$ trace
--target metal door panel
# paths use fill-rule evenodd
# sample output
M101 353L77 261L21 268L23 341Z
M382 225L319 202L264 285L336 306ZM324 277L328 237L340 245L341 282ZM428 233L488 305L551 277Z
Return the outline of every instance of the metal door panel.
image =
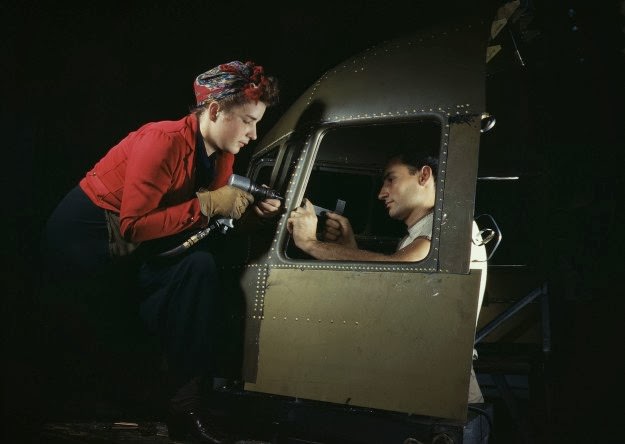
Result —
M258 297L248 298L248 314L256 317L248 330L248 341L258 341L255 382L247 381L245 388L249 390L329 402L463 420L466 416L468 385L476 317L479 272L466 275L432 273L370 272L334 269L278 268L268 270L260 313L257 309L259 302ZM255 302L257 308L250 311Z

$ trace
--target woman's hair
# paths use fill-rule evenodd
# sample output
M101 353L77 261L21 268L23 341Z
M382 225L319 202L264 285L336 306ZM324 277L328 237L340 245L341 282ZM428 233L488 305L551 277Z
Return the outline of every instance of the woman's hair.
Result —
M217 102L225 110L252 100L261 101L268 106L272 106L278 102L279 92L278 82L274 77L265 75L263 67L250 61L244 63L237 61L219 65L197 76L194 83L194 88L197 105L191 111L200 114L206 106L212 102Z
M225 110L227 110L233 107L247 102L250 100L256 100L261 101L267 105L268 107L274 105L278 102L279 94L279 90L277 80L272 77L267 77L267 84L262 88L263 90L257 99L251 99L245 95L243 91L223 98L210 100L201 105L195 107L194 110L200 112L213 100L219 103L220 107Z

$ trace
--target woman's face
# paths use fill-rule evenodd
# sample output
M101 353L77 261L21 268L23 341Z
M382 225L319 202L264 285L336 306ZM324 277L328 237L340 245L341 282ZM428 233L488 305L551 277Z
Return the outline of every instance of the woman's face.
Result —
M266 104L260 101L249 101L243 104L234 106L226 110L220 110L215 113L208 123L207 131L201 130L207 147L207 151L210 154L216 150L237 154L240 150L252 140L256 140L257 136L256 128L258 123L262 118L266 109ZM210 109L207 114L210 118Z

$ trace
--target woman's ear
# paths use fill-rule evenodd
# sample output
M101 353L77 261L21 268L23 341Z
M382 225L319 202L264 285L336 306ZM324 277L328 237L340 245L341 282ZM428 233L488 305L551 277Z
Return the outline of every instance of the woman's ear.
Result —
M207 108L208 115L210 120L214 122L217 120L218 115L220 111L220 107L218 103L219 102L212 101L214 102L210 102Z
M426 165L421 168L419 176L419 181L420 185L425 185L425 184L432 176L432 170L430 166Z

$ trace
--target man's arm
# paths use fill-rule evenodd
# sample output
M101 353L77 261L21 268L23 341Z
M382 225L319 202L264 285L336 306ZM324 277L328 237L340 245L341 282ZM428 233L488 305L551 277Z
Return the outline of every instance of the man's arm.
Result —
M317 219L312 204L307 199L305 207L300 207L292 211L287 223L287 228L292 235L295 243L300 249L317 259L322 260L374 261L405 262L419 261L426 257L430 247L430 241L426 238L417 238L407 246L390 255L363 250L347 245L319 241L316 237Z

